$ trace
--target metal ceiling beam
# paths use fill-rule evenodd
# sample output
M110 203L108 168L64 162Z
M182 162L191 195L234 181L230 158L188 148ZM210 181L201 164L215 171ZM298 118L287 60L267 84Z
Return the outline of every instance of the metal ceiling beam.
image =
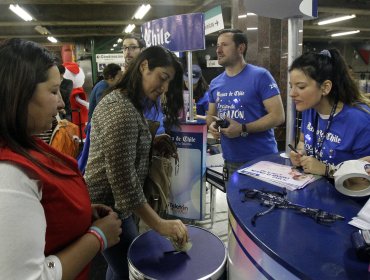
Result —
M369 16L370 14L370 9L359 9L349 8L345 8L323 7L319 7L318 11L319 13L342 14L353 14L365 16Z
M140 25L144 23L144 21L134 20L136 21L130 20L123 20L121 21L31 21L27 22L23 21L0 22L0 27L16 27L21 26L19 27L28 26L35 26L39 25L44 26L121 26L129 24L134 22L135 24Z
M21 5L90 5L137 5L141 4L141 1L133 0L60 0L56 1L44 0L16 0L16 4ZM170 0L172 1L166 0L150 0L150 4L153 6L158 5L169 6L190 6L199 5L204 1L200 0ZM15 2L14 0L2 0L1 3L6 5L10 4L14 4Z

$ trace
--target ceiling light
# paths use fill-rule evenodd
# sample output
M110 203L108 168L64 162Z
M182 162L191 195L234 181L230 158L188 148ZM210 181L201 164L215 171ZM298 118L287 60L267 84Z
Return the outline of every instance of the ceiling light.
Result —
M354 14L350 15L342 16L338 17L329 19L320 21L319 20L318 25L324 25L332 23L346 20L351 19L356 17L356 15Z
M117 44L113 44L113 47L117 47Z
M258 30L258 27L251 27L247 28L247 31L256 30Z
M246 18L248 16L256 16L256 14L254 13L246 13L248 14L243 14L238 16L238 18Z
M144 4L140 6L135 13L133 17L135 19L142 19L147 13L151 8L151 5L149 4L146 5Z
M343 32L331 34L331 37L345 36L346 35L355 34L360 32L360 30L355 30L351 31Z
M50 36L46 38L48 39L48 40L53 43L57 43L58 42L56 38Z
M27 12L18 5L14 5L12 3L9 7L10 10L20 17L25 21L32 21L33 19L33 17Z
M133 24L129 24L124 30L125 33L130 33L134 30L136 26Z
M46 28L42 26L38 25L33 28L39 33L43 35L45 35L50 34L49 30Z
M117 43L120 43L124 40L122 38L118 38Z

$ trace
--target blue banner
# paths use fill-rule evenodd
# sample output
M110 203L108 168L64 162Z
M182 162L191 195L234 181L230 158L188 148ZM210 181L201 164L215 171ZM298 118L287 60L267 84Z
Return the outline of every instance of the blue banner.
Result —
M159 19L148 22L142 25L141 31L147 47L158 45L162 46L172 51L179 52L205 49L205 40L204 17L204 13L193 13L189 14L177 15Z

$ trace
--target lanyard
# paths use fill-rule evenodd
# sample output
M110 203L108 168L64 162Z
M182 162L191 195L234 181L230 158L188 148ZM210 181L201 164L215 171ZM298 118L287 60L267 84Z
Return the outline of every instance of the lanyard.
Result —
M320 114L316 113L314 130L313 135L313 156L319 160L321 159L320 154L323 147L323 144L326 138L326 136L329 131L337 106L338 102L335 102L330 113L330 114L325 131L322 136L317 139L317 142L316 142L318 126L318 121L319 115ZM317 155L316 152L316 147L317 149Z

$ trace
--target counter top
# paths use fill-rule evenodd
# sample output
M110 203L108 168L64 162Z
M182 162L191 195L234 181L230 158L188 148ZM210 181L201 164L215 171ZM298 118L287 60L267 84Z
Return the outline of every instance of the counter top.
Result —
M287 198L290 202L311 208L318 208L331 213L346 217L344 221L337 221L328 225L319 224L313 219L289 209L275 209L271 212L257 219L256 226L251 225L251 220L256 213L267 210L267 207L260 205L259 201L255 200L242 201L243 194L239 190L244 188L282 192L281 188L245 175L234 173L229 179L227 194L230 216L245 234L246 239L253 241L263 252L294 276L301 279L368 279L368 263L359 261L356 256L351 241L351 234L357 229L348 223L358 212L368 198L354 198L345 196L337 191L329 180L322 178L310 184L301 190L287 191ZM243 239L236 231L235 225L231 222L233 233L239 244L252 263L256 265L257 269L264 270L264 264L257 259L253 259L253 255L248 252L248 244L243 244ZM245 167L262 160L270 161L282 164L290 165L290 160L282 158L277 154L273 154L250 162L243 167ZM269 275L268 269L262 274Z

